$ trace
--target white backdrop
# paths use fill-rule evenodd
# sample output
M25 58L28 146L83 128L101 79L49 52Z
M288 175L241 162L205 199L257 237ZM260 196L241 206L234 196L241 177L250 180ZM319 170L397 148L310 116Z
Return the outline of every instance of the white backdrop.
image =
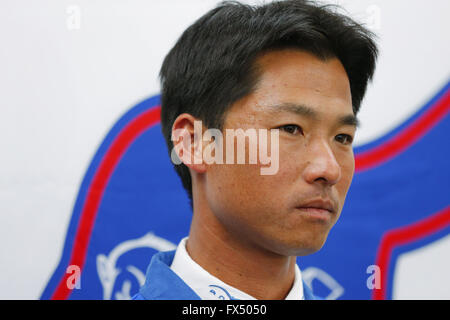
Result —
M89 0L83 1L49 0L31 1L3 0L0 4L0 153L0 299L38 299L60 257L67 226L81 180L96 149L114 122L127 110L141 100L159 92L158 74L163 58L184 29L218 2L214 0ZM450 4L448 0L423 1L419 0L335 0L357 19L366 23L379 35L380 57L374 83L370 86L360 114L361 126L356 141L356 145L368 142L396 127L421 107L450 79L450 22L448 18ZM394 298L414 298L415 284L410 279L421 270L428 268L420 254L431 255L440 261L439 265L446 270L450 270L450 241L448 237L433 248L401 259L397 267L405 270L402 277L396 278ZM437 288L439 284L431 274L427 280Z

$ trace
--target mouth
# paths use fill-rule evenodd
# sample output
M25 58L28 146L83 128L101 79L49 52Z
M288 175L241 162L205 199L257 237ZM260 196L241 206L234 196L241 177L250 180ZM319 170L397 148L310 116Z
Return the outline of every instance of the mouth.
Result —
M308 218L314 220L325 222L329 222L336 211L335 207L331 201L327 200L313 200L315 201L310 201L301 205L296 207L296 211Z

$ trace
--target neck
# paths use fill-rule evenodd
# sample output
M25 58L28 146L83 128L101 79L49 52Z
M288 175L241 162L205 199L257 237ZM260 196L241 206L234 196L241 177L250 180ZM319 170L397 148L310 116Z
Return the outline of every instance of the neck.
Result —
M187 245L187 250L192 259L204 269L214 276L226 283L258 299L265 300L275 300L284 299L294 283L296 256L283 256L269 251L248 240L242 239L242 235L234 235L229 233L207 206L202 205L194 200L194 213Z

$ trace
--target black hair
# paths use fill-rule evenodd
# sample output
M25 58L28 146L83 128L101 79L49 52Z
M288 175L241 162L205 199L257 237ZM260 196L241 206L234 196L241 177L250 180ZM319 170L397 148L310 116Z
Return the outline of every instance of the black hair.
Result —
M251 93L258 81L258 73L255 63L256 58L264 52L286 48L293 48L309 52L323 60L334 57L338 58L346 70L350 84L354 115L358 113L368 82L373 76L378 52L373 33L347 16L338 12L338 7L331 5L322 5L306 0L286 0L253 6L231 1L223 2L200 18L185 31L165 58L160 72L161 86L161 117L162 131L170 153L173 147L171 128L174 121L181 113L188 113L201 120L206 127L222 129L225 112L235 102ZM182 163L174 166L189 196L192 205L192 183L189 169Z

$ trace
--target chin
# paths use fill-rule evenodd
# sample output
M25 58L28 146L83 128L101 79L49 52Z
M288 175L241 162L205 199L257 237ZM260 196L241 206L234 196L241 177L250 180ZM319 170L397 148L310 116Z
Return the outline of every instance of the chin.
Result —
M324 237L318 237L314 239L297 239L294 241L282 243L279 247L277 251L280 255L287 256L305 256L310 255L319 251L324 245L326 241L326 236Z

